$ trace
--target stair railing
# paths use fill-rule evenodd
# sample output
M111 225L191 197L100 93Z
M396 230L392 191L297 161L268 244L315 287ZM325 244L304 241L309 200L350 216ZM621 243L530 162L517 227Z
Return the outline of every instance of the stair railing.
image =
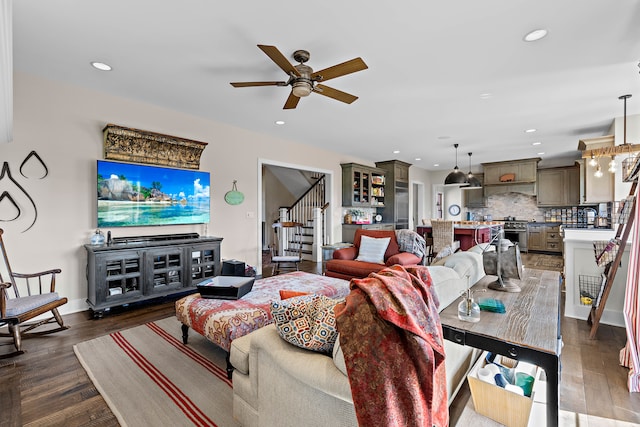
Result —
M316 182L301 196L289 207L281 209L280 219L302 223L304 227L313 227L313 242L309 242L312 247L311 256L303 254L303 258L312 260L316 262L320 262L322 253L321 248L325 243L326 218L325 211L328 205L326 198L326 175L317 176Z

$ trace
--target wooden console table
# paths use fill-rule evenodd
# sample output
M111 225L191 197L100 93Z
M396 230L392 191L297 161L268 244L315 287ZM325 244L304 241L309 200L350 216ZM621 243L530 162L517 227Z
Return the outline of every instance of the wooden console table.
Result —
M457 316L458 299L440 313L444 335L447 340L481 349L536 364L544 369L547 377L547 427L558 427L561 334L560 327L560 276L558 272L530 269L524 269L524 278L520 284L522 291L518 293L509 293L490 290L486 286L497 278L493 276L486 276L473 287L475 298L496 298L504 302L506 313L481 312L481 320L477 323L470 323L459 320ZM483 288L487 292L480 293Z

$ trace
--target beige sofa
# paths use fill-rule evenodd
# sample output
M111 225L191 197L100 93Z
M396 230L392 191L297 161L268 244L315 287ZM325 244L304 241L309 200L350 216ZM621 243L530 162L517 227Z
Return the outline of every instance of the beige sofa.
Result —
M341 353L334 351L334 357L302 349L288 343L279 336L274 325L269 325L233 341L231 346L230 360L235 369L233 376L233 415L242 426L248 427L291 426L358 426L349 383ZM457 303L469 280L473 284L484 276L481 249L475 248L466 252L458 252L429 267L442 309L452 303ZM463 383L469 370L480 354L479 350L445 341L447 389L450 404Z

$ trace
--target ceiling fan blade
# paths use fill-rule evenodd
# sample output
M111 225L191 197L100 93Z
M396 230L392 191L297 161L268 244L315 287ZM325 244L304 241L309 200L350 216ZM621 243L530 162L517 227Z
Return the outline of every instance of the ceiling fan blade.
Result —
M289 76L293 72L296 76L300 76L300 73L298 71L289 61L275 46L263 45L256 45Z
M283 108L284 109L295 109L300 99L300 98L296 96L292 93L291 92L289 96L287 99Z
M261 82L232 82L230 83L232 86L237 88L242 87L265 86L286 86L286 82L272 81L265 81Z
M350 104L359 98L358 97L350 94L321 84L317 84L314 90L314 92L337 100L345 103Z
M323 82L334 78L342 76L359 71L367 69L368 67L360 57L353 59L313 73L311 74L311 78L314 79L318 77L323 77L319 81Z

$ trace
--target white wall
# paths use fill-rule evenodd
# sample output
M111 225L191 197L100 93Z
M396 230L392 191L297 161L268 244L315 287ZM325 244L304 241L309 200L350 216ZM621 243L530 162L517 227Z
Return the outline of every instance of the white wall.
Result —
M34 272L56 267L62 269L57 290L71 301L63 308L63 313L86 309L87 284L85 275L86 255L84 247L96 227L95 177L96 159L103 159L102 129L108 123L177 136L209 143L201 157L201 170L211 172L211 221L207 230L209 235L223 237L222 258L237 258L255 266L258 262L261 208L258 204L258 159L271 159L286 163L331 170L336 178L332 181L333 195L330 204L332 219L332 242L341 239L341 162L364 162L358 159L293 142L255 133L220 123L77 87L16 73L14 77L14 143L0 145L0 158L9 164L12 175L35 200L38 216L33 228L23 231L34 218L26 198L16 200L26 211L19 220L7 221L11 210L3 210L6 204L0 202L0 219L14 272ZM113 237L192 232L204 233L203 225L119 228L111 229ZM33 149L37 152L49 169L49 175L43 179L26 179L19 174L20 164ZM238 180L238 187L245 195L245 201L239 207L225 204L223 196L231 187L233 180ZM0 181L0 192L10 187L7 178ZM254 218L247 218L246 212L255 212ZM17 194L15 187L10 194Z
M631 183L626 183L622 181L621 166L622 160L628 157L626 154L622 156L616 156L616 160L618 164L618 170L616 171L615 184L615 200L617 201L626 198L629 194ZM629 144L640 144L640 115L628 115L627 118L626 141ZM624 116L615 118L610 128L609 135L614 134L614 145L620 145L624 143Z

